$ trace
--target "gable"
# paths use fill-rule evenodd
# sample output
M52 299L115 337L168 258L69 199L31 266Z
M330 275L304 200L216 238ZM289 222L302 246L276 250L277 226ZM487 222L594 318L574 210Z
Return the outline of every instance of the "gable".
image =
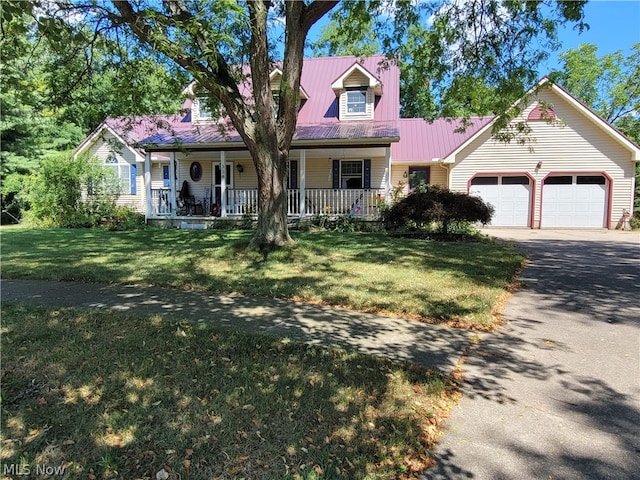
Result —
M539 84L542 88L537 92L514 122L525 122L533 130L531 136L535 140L531 148L535 150L540 148L540 135L550 134L549 128L563 128L567 129L563 135L555 137L555 142L559 140L567 148L586 142L602 150L608 150L617 146L617 156L627 157L634 161L640 161L640 148L615 128L608 123L558 85L552 84L545 78ZM455 163L458 155L464 150L477 147L479 138L481 143L489 140L495 119L443 159L446 163ZM492 137L491 142L498 142Z

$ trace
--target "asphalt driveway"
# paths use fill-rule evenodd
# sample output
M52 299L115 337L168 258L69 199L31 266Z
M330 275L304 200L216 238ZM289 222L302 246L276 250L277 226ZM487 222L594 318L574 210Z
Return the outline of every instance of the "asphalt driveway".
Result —
M471 351L464 364L465 380L463 400L453 412L436 453L438 464L423 476L427 479L478 479L482 480L519 479L640 479L640 234L602 231L486 230L488 234L515 241L531 258L522 275L523 288L509 300L504 311L507 322L497 333L483 335L479 345Z

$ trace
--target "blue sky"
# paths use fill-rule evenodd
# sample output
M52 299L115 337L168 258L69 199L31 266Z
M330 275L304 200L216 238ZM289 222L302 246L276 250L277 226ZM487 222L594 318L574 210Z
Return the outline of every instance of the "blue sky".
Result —
M581 34L570 26L562 28L559 33L559 37L563 44L560 51L564 51L570 48L576 48L583 43L592 43L598 45L598 57L617 50L622 50L625 55L629 55L633 44L640 43L640 0L590 0L585 7L585 22L590 25L590 30L585 30ZM560 67L557 56L558 51L551 54L550 59L539 66L539 73L541 77ZM308 40L312 41L319 33L322 26L328 22L328 17L323 19L314 26L310 32Z
M590 25L590 29L579 33L571 27L561 29L559 33L563 45L561 51L571 48L576 48L583 43L591 43L598 46L598 57L621 49L625 55L629 55L633 44L640 43L640 0L590 0L585 7L585 22ZM541 76L559 67L557 59L557 53L554 53L547 62L539 67Z

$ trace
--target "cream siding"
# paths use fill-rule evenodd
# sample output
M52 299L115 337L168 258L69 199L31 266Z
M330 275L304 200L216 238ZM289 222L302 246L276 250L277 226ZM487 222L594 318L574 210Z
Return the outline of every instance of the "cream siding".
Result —
M363 72L357 69L355 69L348 77L343 80L343 88L351 87L368 86L370 81L368 76Z
M136 195L130 194L130 190L118 196L116 200L116 205L129 207L138 212L144 213L145 209L144 195L144 163L136 163L137 156L129 147L124 146L118 151L114 151L116 145L121 144L114 135L106 130L93 145L91 145L87 152L89 158L96 158L103 162L109 155L114 154L118 160L119 164L136 165Z
M447 168L438 163L425 164L423 163L414 163L416 164L397 165L399 164L392 165L391 186L393 188L397 187L403 183L404 183L403 191L408 194L409 188L408 184L409 178L404 178L404 174L406 171L408 176L410 166L411 167L430 167L430 184L440 185L447 188L448 180L448 172Z
M343 80L343 90L340 91L339 102L340 120L351 120L374 119L374 106L375 96L372 88L369 87L369 77L362 72L356 69L348 77ZM351 87L367 87L366 92L366 112L359 114L351 114L347 113L347 88Z
M538 96L551 104L559 121L551 123L540 121L529 122L535 142L528 145L521 145L516 142L505 144L491 138L490 129L457 154L451 170L451 189L468 192L468 182L476 173L528 173L535 179L534 203L534 227L539 226L542 188L542 180L548 175L554 173L606 173L612 180L610 226L616 226L624 208L630 209L634 179L634 164L631 160L631 153L585 115L549 89L544 89ZM519 117L526 120L528 113L537 105L533 102Z

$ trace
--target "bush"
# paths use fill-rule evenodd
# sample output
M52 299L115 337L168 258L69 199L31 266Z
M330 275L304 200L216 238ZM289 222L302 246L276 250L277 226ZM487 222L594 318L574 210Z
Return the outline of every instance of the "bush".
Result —
M120 183L114 172L93 159L56 156L42 161L38 174L30 178L25 187L30 208L25 215L27 222L38 226L71 228L99 226L115 230L134 228L144 223L144 217L127 207L119 207L115 203L121 189Z
M463 193L453 192L446 188L435 185L431 185L425 189L413 192L395 203L383 216L383 220L386 230L398 232L429 230L435 227L442 234L451 233L452 228L459 229L461 224L471 222L480 222L484 224L489 222L494 212L493 207L484 203L483 199Z

